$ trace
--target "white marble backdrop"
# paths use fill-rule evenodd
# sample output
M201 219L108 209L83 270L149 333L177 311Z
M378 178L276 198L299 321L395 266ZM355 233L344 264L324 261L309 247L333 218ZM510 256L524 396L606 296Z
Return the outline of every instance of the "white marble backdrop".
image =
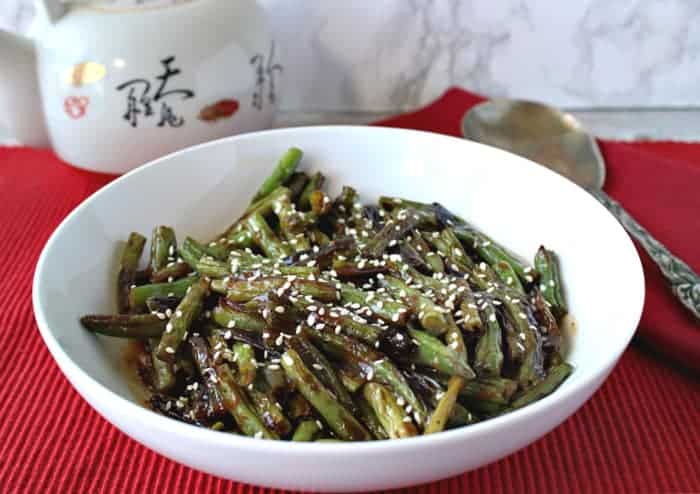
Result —
M285 70L283 105L286 110L323 111L392 111L415 107L433 99L450 85L460 85L488 95L503 95L541 100L569 108L700 106L700 0L342 0L260 0L268 10L281 47ZM26 32L31 22L31 0L0 0L0 27ZM109 0L120 2L160 2L173 0Z

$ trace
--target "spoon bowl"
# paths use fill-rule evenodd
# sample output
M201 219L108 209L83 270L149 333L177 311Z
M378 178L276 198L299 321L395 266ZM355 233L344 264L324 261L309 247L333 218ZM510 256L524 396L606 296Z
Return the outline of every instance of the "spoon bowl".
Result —
M550 168L585 188L602 188L605 180L605 168L603 159L596 142L573 116L550 106L530 101L502 100L491 100L475 106L466 114L462 122L463 135L469 139L513 152Z

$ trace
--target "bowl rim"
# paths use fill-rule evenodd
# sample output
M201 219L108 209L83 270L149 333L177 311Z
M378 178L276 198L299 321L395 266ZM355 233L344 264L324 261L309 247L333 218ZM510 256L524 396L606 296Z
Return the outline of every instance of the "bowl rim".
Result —
M276 135L313 132L360 132L416 135L443 140L461 141L472 146L488 148L490 152L502 153L510 161L514 157L572 184L569 180L531 161L498 148L452 136L427 131L387 127L354 125L326 125L290 127L252 132L206 142L171 153L131 170L88 196L63 219L46 242L36 265L32 287L32 300L35 317L41 335L52 356L65 376L82 397L104 418L123 432L133 438L90 402L86 395L98 396L109 406L118 407L120 413L137 419L141 425L157 431L167 429L171 433L191 441L213 443L222 448L240 448L264 453L310 457L329 455L357 456L379 451L389 453L396 450L417 449L464 442L471 436L491 433L509 424L513 425L529 420L554 408L557 403L567 401L584 390L592 383L603 382L629 344L638 326L643 307L645 288L642 264L632 241L619 223L629 250L634 256L630 261L636 274L636 287L635 306L629 312L624 345L620 345L599 368L591 370L588 376L529 405L506 414L482 422L437 433L396 440L329 443L310 443L257 439L241 435L224 433L188 424L162 415L126 398L102 384L77 365L61 346L51 330L40 296L42 289L42 277L49 254L65 228L70 224L102 194L106 191L153 167L163 166L174 157L204 148L224 145L229 142L257 139L261 135ZM591 196L591 200L609 216L608 211Z

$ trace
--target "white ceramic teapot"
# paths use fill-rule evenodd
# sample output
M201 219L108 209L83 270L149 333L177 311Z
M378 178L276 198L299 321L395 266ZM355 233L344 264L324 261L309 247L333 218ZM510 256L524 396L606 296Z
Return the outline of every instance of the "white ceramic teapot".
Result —
M271 126L275 112L278 81L282 69L261 7L253 0L189 0L185 3L120 9L95 5L66 7L58 0L40 0L39 7L46 20L34 42L0 31L0 125L23 144L37 146L51 145L63 160L76 166L103 172L121 173L157 157L190 145L221 137Z

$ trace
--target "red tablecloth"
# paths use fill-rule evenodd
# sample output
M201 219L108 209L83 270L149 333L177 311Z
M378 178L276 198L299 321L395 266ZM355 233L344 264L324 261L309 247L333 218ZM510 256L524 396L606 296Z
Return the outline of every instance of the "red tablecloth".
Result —
M189 469L162 457L131 440L97 415L73 390L57 368L41 340L31 310L31 281L37 258L50 233L77 204L112 178L69 168L48 151L0 147L0 266L4 267L0 282L0 356L3 394L0 403L0 492L37 493L208 492L267 493L267 490L226 481ZM549 435L529 447L493 465L438 483L399 491L435 494L453 492L700 492L700 387L697 376L653 355L639 344L633 344L599 392L578 412ZM700 167L700 146L662 145L632 146L635 153L658 153L660 163L679 157ZM455 129L434 128L449 133Z

